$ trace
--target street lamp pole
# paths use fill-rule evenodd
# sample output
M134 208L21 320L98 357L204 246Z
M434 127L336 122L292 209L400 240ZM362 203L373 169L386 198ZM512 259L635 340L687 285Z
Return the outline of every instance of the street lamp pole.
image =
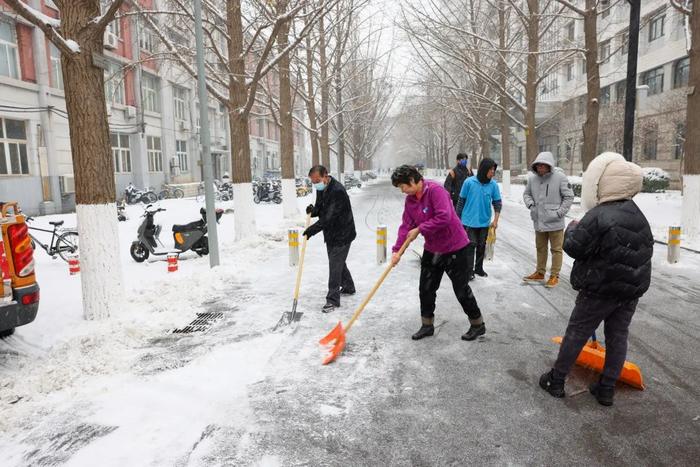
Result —
M200 120L200 142L202 154L207 222L210 266L212 268L219 265L219 249L213 181L212 159L210 148L210 134L208 114L208 95L205 78L205 63L202 18L201 0L194 0L194 15L197 64L197 74Z
M628 162L632 160L634 140L634 130L636 103L636 89L638 52L640 21L641 0L628 0L630 7L630 18L628 44L628 59L626 89L624 126L624 138L623 155Z

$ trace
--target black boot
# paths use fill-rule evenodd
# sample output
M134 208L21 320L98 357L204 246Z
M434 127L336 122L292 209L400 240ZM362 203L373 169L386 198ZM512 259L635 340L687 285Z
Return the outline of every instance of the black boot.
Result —
M472 319L470 317L470 327L467 332L461 336L461 340L470 341L474 340L478 337L485 334L486 328L482 317L478 317L480 318Z
M599 404L606 406L613 406L614 391L614 387L604 386L597 382L598 383L593 383L589 386L589 390L591 394L595 397Z
M488 277L488 275L482 268L481 270L477 270L476 269L475 274L480 276L483 277Z
M561 398L565 397L565 393L564 389L565 379L555 374L555 370L553 369L548 372L542 375L539 381L540 387L546 391L552 396L556 398Z
M435 335L434 334L433 318L427 318L423 317L422 320L422 325L420 329L416 333L412 335L412 340L419 340L425 337L431 336Z

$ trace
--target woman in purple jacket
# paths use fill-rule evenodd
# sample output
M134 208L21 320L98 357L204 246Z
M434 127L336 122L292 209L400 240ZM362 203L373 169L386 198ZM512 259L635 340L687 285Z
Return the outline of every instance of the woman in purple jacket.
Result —
M464 311L468 315L471 326L467 332L461 336L463 340L471 341L484 334L486 329L480 310L468 282L467 246L470 242L455 211L449 193L439 184L424 179L417 169L411 166L404 165L397 168L392 175L392 184L407 195L403 216L396 243L393 247L392 263L394 267L400 260L399 250L406 240L413 241L422 233L425 240L424 250L421 261L421 272L419 286L422 326L411 338L418 340L434 334L434 316L436 293L439 288L443 274L446 272L452 283L455 294Z

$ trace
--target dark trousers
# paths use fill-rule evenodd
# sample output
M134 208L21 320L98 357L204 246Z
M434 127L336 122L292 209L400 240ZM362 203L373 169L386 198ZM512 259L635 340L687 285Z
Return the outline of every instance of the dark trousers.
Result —
M426 318L433 318L435 309L436 293L439 288L443 274L447 274L452 283L454 292L464 311L468 316L472 324L482 324L481 313L467 279L467 263L468 255L466 247L455 252L446 254L437 254L424 250L421 261L421 270L419 286L419 292L421 308L421 317Z
M475 270L483 273L483 265L485 253L486 243L489 227L477 228L465 227L470 242L467 247L468 251L468 262L469 278Z
M603 386L613 386L619 377L626 358L627 348L628 329L639 299L625 300L617 300L613 298L607 298L593 297L584 293L579 293L571 316L566 331L554 368L558 372L563 375L568 374L582 348L600 324L604 321L604 327L606 354L604 369L600 381Z
M344 291L355 293L354 282L346 264L346 260L348 255L351 244L349 242L347 245L335 246L326 245L329 263L328 294L327 292L326 301L336 306L340 306L340 294L341 286Z

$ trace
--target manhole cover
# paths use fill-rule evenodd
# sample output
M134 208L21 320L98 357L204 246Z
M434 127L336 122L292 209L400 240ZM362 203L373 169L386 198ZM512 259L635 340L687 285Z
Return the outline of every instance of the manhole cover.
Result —
M200 332L204 331L215 321L223 317L223 312L207 312L203 313L197 313L197 317L193 321L183 328L174 329L172 332L175 333L187 333Z

